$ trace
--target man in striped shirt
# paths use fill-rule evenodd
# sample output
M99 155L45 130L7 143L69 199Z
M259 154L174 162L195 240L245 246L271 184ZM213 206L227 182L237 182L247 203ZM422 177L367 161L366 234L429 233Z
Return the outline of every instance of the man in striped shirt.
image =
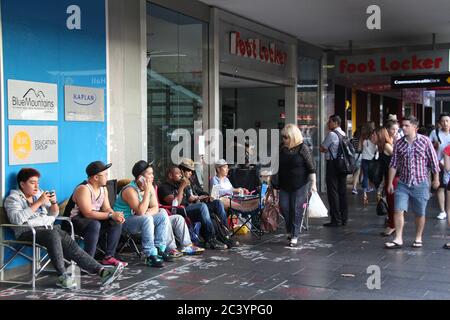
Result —
M398 170L399 176L399 181L395 193L394 217L396 233L394 241L385 243L385 248L401 248L403 244L402 236L404 223L404 211L413 212L416 216L416 235L413 243L413 247L422 247L422 234L424 229L426 206L430 195L429 188L429 173L432 172L433 176L432 187L436 190L439 186L439 166L436 153L430 140L425 136L417 134L418 122L414 116L405 117L402 124L404 137L397 141L394 147L394 151L390 165L388 181L388 193L394 193L393 180Z

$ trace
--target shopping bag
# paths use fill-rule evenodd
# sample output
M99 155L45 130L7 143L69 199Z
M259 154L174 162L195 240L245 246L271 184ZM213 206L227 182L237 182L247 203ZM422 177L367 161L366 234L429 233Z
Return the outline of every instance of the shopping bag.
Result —
M328 217L327 212L328 214L328 211L317 192L313 191L310 198L307 212L309 217L312 218L323 218Z

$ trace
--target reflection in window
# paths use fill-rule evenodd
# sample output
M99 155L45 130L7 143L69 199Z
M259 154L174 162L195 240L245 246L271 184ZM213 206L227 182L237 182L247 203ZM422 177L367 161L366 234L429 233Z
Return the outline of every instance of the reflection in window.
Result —
M171 137L174 130L183 128L189 130L194 142L194 121L202 121L203 99L203 79L204 75L203 64L204 54L203 50L207 32L207 24L197 20L153 4L148 3L147 8L148 19L147 44L147 52L148 64L147 68L148 90L148 159L154 161L156 179L161 180L167 168L171 163L171 150L179 141L171 142ZM190 153L193 157L193 143Z

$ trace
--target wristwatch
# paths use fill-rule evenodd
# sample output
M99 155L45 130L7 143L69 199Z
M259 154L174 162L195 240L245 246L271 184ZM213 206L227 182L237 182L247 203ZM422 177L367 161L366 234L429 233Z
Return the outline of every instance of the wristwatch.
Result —
M111 212L109 212L108 217L109 220L110 218L110 221L113 217L113 213Z

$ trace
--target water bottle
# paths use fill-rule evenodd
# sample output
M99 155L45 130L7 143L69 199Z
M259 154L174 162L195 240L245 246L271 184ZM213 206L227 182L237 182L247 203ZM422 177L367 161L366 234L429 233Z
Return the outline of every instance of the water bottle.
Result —
M177 213L177 208L176 208L178 205L178 201L176 197L175 197L173 201L172 202L171 214L173 215Z

